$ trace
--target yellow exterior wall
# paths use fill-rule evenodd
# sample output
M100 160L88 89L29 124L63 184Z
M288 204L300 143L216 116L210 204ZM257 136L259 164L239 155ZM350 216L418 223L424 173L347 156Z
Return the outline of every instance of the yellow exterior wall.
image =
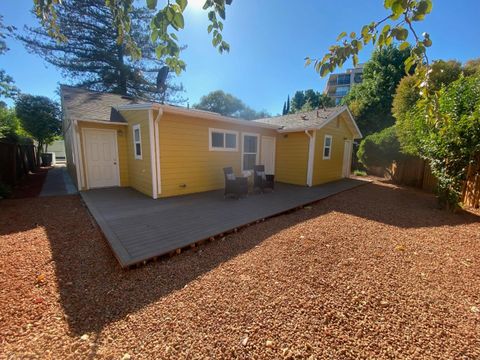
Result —
M85 122L79 121L78 126L80 141L80 148L82 152L81 156L82 158L82 163L84 171L82 175L83 179L83 184L87 184L87 174L86 157L84 145L84 140L83 133L82 129L98 129L115 130L117 134L118 157L120 178L120 186L129 186L129 171L127 161L127 138L125 133L128 126L116 125L111 125L95 123ZM85 185L82 190L86 189Z
M317 185L332 181L337 180L342 178L343 161L344 151L344 143L345 139L349 140L353 140L353 135L347 125L344 115L341 115L326 125L321 129L316 131L316 139L314 161L313 179L312 184ZM325 135L332 135L332 143L331 156L329 160L323 160L323 151Z
M150 132L154 129L150 129L149 112L148 110L129 110L125 111L121 111L122 116L128 121L128 127L125 127L126 131L127 155L127 160L129 175L129 183L131 187L149 196L153 196L152 181L151 154L150 139ZM141 141L142 155L142 159L135 159L133 136L133 126L138 124L140 125Z
M232 166L236 175L241 175L242 147L242 132L260 134L260 142L262 135L277 137L276 130L264 129L252 126L231 124L219 121L194 118L176 114L164 113L159 123L160 164L161 172L161 197L173 196L224 188L224 182L223 167ZM238 131L238 151L209 151L209 128ZM259 159L261 159L261 142L259 144Z
M309 137L303 132L299 132L297 133L280 134L277 136L276 151L276 181L300 185L307 185L307 173L309 144Z

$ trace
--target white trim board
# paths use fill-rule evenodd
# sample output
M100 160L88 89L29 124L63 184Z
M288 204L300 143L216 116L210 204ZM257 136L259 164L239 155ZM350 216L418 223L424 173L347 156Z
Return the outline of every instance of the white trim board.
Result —
M193 109L189 109L167 105L163 105L155 103L147 103L145 104L138 104L122 105L114 107L119 111L126 110L140 110L161 109L165 113L181 114L182 115L218 121L234 124L247 126L252 127L264 128L269 129L278 129L278 126L264 123L234 118L227 117L216 113L200 110Z
M311 187L313 184L314 162L315 153L316 137L316 130L314 130L312 135L307 131L305 131L305 133L309 138L309 150L308 154L307 171L307 186Z

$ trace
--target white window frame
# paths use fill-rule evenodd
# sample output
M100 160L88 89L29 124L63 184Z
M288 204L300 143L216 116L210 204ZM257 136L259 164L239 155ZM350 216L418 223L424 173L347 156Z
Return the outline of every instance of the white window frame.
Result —
M322 157L323 155L323 160L330 160L331 158L332 149L333 145L333 137L330 135L325 135L324 139L323 150ZM330 139L330 145L328 146L326 145L327 141L326 142L327 138ZM327 148L329 149L328 156L325 156L325 151Z
M209 151L225 151L236 152L238 151L239 141L239 133L236 131L227 130L223 129L209 128ZM221 133L223 134L224 142L223 141L224 145L223 147L217 147L213 146L212 141L212 133ZM226 134L236 135L235 136L235 148L227 148L226 145Z
M142 138L141 135L141 128L140 124L136 124L132 126L133 142L133 144L134 156L136 160L142 160L143 158ZM139 134L139 139L140 140L136 141L135 136L135 131L138 130ZM137 154L137 144L140 144L140 154Z
M244 155L247 154L255 154L253 153L246 153L244 147L244 140L245 136L249 136L256 137L257 139L257 143L256 162L256 166L259 162L260 148L260 134L256 133L249 133L243 132L242 135L242 144L241 163L241 167L242 171L246 171L246 169L244 169Z

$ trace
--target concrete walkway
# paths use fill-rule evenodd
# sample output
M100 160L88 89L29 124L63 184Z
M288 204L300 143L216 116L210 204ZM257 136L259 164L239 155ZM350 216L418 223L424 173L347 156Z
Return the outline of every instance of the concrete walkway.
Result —
M61 196L65 195L76 194L77 191L66 169L66 164L58 164L48 171L48 172L40 194L41 197L46 196Z

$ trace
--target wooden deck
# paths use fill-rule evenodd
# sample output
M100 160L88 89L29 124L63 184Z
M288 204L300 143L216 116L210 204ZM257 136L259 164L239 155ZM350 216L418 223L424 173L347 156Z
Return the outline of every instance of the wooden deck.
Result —
M152 258L166 254L194 243L221 234L262 219L270 217L356 187L367 182L351 179L342 180L311 188L278 183L274 192L262 194L253 194L240 200L224 199L222 190L170 198L154 200L130 188L112 188L91 190L81 193L82 197L96 221L104 233L111 247L122 267L126 267Z

